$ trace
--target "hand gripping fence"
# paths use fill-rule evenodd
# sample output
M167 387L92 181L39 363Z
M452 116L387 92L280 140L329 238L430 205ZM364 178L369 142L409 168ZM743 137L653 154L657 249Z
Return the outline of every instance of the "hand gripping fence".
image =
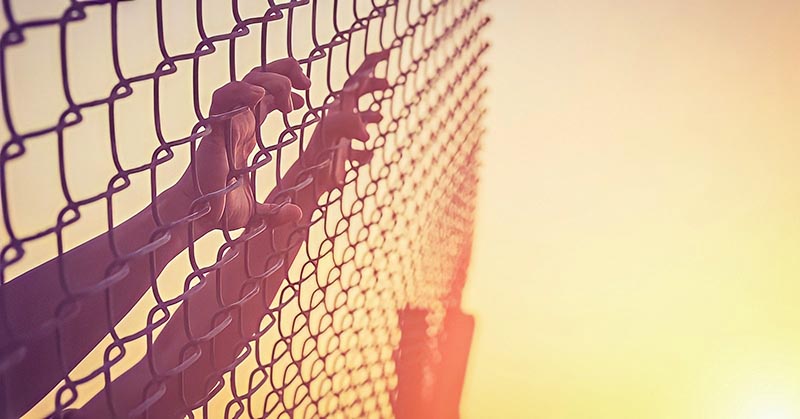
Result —
M1 227L0 237L0 418L31 417L168 417L253 418L457 417L474 320L459 310L471 249L485 89L482 29L489 23L478 0L70 0L56 1L1 0L5 19L0 44L0 94L2 101L0 168Z

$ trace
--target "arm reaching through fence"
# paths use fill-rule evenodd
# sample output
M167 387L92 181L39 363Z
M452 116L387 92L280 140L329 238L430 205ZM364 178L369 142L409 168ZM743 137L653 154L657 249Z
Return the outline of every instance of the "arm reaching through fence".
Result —
M346 161L368 164L372 156L371 151L352 149L350 140L368 141L369 135L364 127L381 120L380 112L357 112L358 99L363 95L389 87L387 81L372 76L375 66L389 55L385 52L367 56L363 64L346 83L335 102L321 118L305 150L282 179L281 186L270 193L265 203L254 206L256 212L240 219L250 221L245 234L255 234L249 240L238 243L228 251L234 256L217 270L208 274L181 306L177 309L148 353L154 355L144 359L112 383L110 391L98 394L73 417L110 417L109 408L113 406L115 414L130 414L135 417L147 411L150 417L166 418L181 417L190 409L199 406L210 398L219 387L223 373L238 364L246 353L248 342L262 335L261 323L288 273L288 269L308 235L312 215L323 193L344 185ZM225 103L246 96L249 87L230 83L220 90L214 101L223 111L232 107ZM233 121L232 128L236 144L251 144L241 139L254 136L253 116ZM283 223L262 222L269 214L277 214ZM288 199L299 207L289 210L281 206ZM199 149L206 141L213 145L214 138L202 140ZM245 157L253 149L244 148Z
M130 310L153 284L165 266L194 240L216 228L235 229L243 227L254 217L273 226L293 221L300 217L300 209L294 204L262 204L256 202L246 173L234 181L229 174L244 167L248 156L255 146L255 139L249 134L273 111L289 112L303 105L302 96L292 92L291 88L308 89L310 82L294 59L284 59L269 64L263 69L255 69L241 82L233 82L215 92L210 113L214 115L246 108L232 116L229 123L224 120L211 118L211 131L201 141L192 162L176 185L159 195L154 203L114 229L20 276L3 287L5 309L14 328L13 333L0 326L0 353L16 355L17 362L3 372L0 390L7 391L9 404L0 410L0 417L17 417L27 411L71 371ZM235 141L226 145L226 131L228 126ZM106 304L107 292L114 304ZM197 208L197 214L189 215Z

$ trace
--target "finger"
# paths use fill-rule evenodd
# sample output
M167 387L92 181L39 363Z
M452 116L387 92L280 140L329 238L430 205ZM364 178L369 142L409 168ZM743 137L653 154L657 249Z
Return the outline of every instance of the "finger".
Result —
M292 92L291 96L292 102L293 107L295 110L300 109L304 106L304 101L303 97L299 94Z
M210 114L215 115L227 112L242 107L249 107L252 111L265 95L265 90L258 86L243 82L235 81L228 83L215 91L212 96L212 103L210 107Z
M335 183L340 186L344 185L344 182L346 178L345 161L348 160L349 148L349 144L346 144L347 140L341 140L333 155L333 159L330 174Z
M380 112L372 111L366 111L360 113L361 119L365 124L374 123L376 123L382 120L383 118L382 114Z
M359 163L359 167L368 164L374 156L374 152L371 150L361 150L351 149L349 155L350 153L350 159Z
M268 95L272 97L272 104L275 108L280 110L285 113L291 112L293 109L291 95L292 84L289 78L281 74L262 72L250 72L243 80L248 83L261 87ZM268 109L269 112L274 109Z
M256 140L255 135L250 135L243 140L245 141L240 141L240 146L242 149L242 164L246 166L246 161L253 151L257 143Z
M256 215L266 218L268 222L275 226L286 224L295 223L299 221L302 217L302 211L300 207L291 203L279 204L263 203L258 203L256 206Z
M390 86L388 80L384 78L377 78L371 77L359 83L358 90L358 96L360 97L373 92L387 90Z
M287 77L291 80L293 88L305 90L311 87L311 80L306 76L299 63L294 58L286 58L280 59L267 64L262 70L259 66L253 70L256 71L277 73Z
M354 76L347 80L341 92L343 108L347 109L351 109L355 107L357 103L357 99L365 95L377 91L387 90L390 86L387 80L383 78L379 78L369 77L365 74L361 75L355 74Z
M354 74L371 73L380 62L388 59L390 54L390 50L385 50L366 55L363 62L359 67Z
M350 112L333 112L324 116L320 124L325 136L328 140L340 138L349 138L361 141L368 141L369 135L365 128L364 124L358 114Z
M388 58L391 50L385 50L379 52L367 55L362 63L356 71L347 80L342 91L346 97L349 93L354 93L359 96L367 93L366 91L360 92L362 85L367 84L367 80L372 80L370 76L378 64ZM388 84L383 89L388 88Z
M62 412L60 418L65 419L80 419L86 417L81 414L81 412L77 409L67 409L63 411ZM51 416L52 418L56 418L56 416Z

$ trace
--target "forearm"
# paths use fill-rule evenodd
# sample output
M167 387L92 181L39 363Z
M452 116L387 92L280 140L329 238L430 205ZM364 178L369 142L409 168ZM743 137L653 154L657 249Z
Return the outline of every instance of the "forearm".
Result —
M10 324L14 326L13 334L3 330L0 341L5 349L13 349L14 343L24 346L25 357L3 374L11 395L8 399L15 404L11 411L22 414L40 399L89 353L108 332L138 301L167 263L185 248L188 242L188 228L184 225L167 230L169 236L150 237L158 229L150 206L113 230L113 234L105 233L26 273L3 286L3 302ZM174 192L168 191L159 196L161 219L168 221L180 218L178 198ZM150 243L155 248L149 252L139 253L135 252ZM112 236L117 248L116 255L112 248ZM105 304L109 296L113 304Z
M148 385L152 395L161 383L166 391L156 403L149 408L149 417L169 418L180 417L184 409L202 400L227 366L234 362L241 347L257 335L263 318L268 313L270 304L287 274L287 268L297 252L284 256L275 253L271 246L258 248L251 243L249 258L262 261L248 274L245 260L244 245L240 243L231 250L240 253L220 268L219 274L209 273L173 314L148 353L153 355L144 358L122 376L111 383L112 402L118 413L129 412L143 402L143 389ZM82 417L101 417L110 415L105 392L94 397L81 411ZM258 237L275 235L287 247L286 239L289 235L284 231L292 228L287 226L263 231ZM170 371L195 354L197 358L181 373L169 375ZM270 264L278 262L271 267L265 267L265 260ZM219 303L220 294L223 305Z
M244 243L238 243L228 252L237 252L235 256L219 269L206 275L203 281L173 314L150 352L158 356L151 359L145 358L112 384L114 397L113 404L122 412L127 412L143 402L143 388L149 383L162 382L167 392L149 409L150 417L177 417L184 404L183 394L190 405L203 399L224 368L234 362L241 346L257 336L262 321L288 273L288 269L307 237L309 222L322 188L307 182L309 173L305 162L297 160L283 179L282 188L273 190L267 202L283 202L281 191L296 189L290 199L303 208L303 218L296 224L274 226L267 223L262 231ZM87 417L108 415L105 395L99 394L80 411ZM179 365L189 356L196 353L200 356L180 375L154 377L152 366L159 376ZM212 339L200 340L225 321L229 315L231 320ZM192 332L187 334L186 324Z

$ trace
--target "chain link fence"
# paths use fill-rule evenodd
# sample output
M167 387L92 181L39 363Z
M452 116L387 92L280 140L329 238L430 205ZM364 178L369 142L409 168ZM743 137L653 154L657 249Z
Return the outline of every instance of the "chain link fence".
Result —
M470 256L485 92L482 30L488 22L479 0L204 0L65 1L35 2L2 0L5 27L0 38L0 85L2 100L0 187L3 226L0 232L0 417L343 417L456 417L473 322L458 309Z

